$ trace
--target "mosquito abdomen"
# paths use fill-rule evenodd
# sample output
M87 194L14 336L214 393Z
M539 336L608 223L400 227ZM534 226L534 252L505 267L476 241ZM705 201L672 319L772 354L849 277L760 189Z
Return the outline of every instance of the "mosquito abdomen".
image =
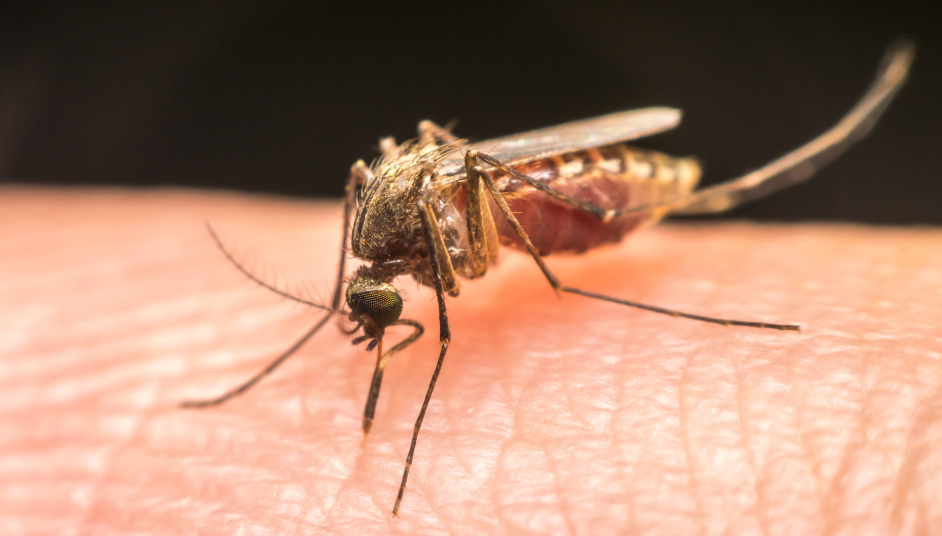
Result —
M573 197L608 210L618 210L662 203L687 194L695 187L700 175L700 169L695 159L670 157L661 153L618 145L569 153L516 166L517 170ZM521 182L503 171L494 170L494 179L516 217L541 255L563 252L580 253L604 244L618 242L629 233L642 226L655 222L665 215L661 213L644 213L619 217L607 222ZM491 207L496 221L502 244L523 249L522 243L495 207Z

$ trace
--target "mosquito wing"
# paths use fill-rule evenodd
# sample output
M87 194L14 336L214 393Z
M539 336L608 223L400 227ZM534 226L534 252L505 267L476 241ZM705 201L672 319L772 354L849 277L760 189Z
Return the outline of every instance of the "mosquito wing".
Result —
M648 136L671 129L679 124L682 111L672 108L656 107L614 113L601 116L470 144L467 148L479 151L506 164L519 164L573 151L603 146ZM460 153L449 157L442 162L438 172L445 176L463 173L463 157Z

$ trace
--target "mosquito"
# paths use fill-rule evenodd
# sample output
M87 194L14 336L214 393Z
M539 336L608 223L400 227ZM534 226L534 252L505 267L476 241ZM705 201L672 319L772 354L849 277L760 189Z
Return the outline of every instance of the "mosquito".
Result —
M228 260L253 281L283 296L329 312L274 362L243 384L215 399L181 402L183 408L212 407L246 391L288 359L335 314L346 315L353 324L354 345L368 341L367 351L376 350L377 361L363 415L362 428L365 437L371 429L385 367L391 358L417 340L425 330L418 321L400 318L404 303L393 281L406 274L436 291L441 350L418 416L392 513L398 516L423 420L452 338L445 297L459 295L459 278L480 279L496 261L501 245L529 253L554 291L569 293L672 316L724 325L799 331L797 325L715 318L635 302L566 285L549 269L543 257L560 252L582 253L602 245L619 242L630 233L670 215L716 214L805 180L867 134L904 83L916 50L912 42L903 40L889 46L874 82L859 102L831 129L795 150L744 176L694 191L701 171L695 158L679 158L622 144L677 127L681 117L680 110L658 107L626 111L471 144L430 121L419 122L417 138L398 145L392 137L380 140L381 157L370 167L361 160L353 165L346 185L340 260L330 306L299 299L257 278L234 259L210 227L209 232ZM383 336L390 326L409 326L413 331L407 338L383 352ZM346 252L367 262L346 278Z

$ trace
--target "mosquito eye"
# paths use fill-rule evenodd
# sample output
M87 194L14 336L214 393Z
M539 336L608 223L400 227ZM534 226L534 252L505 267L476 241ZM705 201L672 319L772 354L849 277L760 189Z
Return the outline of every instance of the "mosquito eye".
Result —
M389 326L398 320L403 308L403 302L399 293L394 290L369 290L350 294L347 299L350 309L356 313L369 316L379 327Z

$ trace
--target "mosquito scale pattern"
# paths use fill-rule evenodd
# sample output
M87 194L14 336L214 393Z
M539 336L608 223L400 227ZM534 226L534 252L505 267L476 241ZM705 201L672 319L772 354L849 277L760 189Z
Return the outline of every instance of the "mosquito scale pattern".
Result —
M515 166L515 170L532 177L574 198L608 210L619 210L655 205L682 197L691 192L700 178L700 167L694 158L675 158L661 153L618 145L609 146L567 153ZM496 184L531 241L543 256L555 253L582 253L602 245L618 243L628 234L663 217L663 212L651 211L603 221L571 205L545 194L501 169L492 173ZM498 222L501 244L523 250L524 246L504 217ZM491 213L500 213L492 207Z

